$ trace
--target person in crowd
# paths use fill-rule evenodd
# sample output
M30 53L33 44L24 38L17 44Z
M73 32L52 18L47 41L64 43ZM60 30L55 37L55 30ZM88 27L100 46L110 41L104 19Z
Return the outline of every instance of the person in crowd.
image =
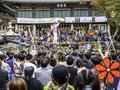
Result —
M27 84L28 90L43 90L43 84L42 86L41 82L39 82L36 78L32 78L32 76L34 72L34 67L30 66L29 66L24 69L25 77L26 78L24 78Z
M76 63L76 60L80 58L78 55L78 52L76 51L72 51L70 54L73 58L74 59L73 64L74 67Z
M20 79L15 79L11 80L8 84L8 90L28 90L27 87L27 85L24 79L18 78Z
M92 69L94 66L91 60L92 53L89 51L85 53L85 58L81 61L83 61L85 67L89 69Z
M70 55L66 57L66 61L67 65L66 66L68 70L68 71L70 74L69 84L72 85L73 85L75 77L76 77L77 73L77 69L73 67L73 64L74 60L73 56Z
M7 90L7 89L6 85L9 79L8 78L8 71L4 69L2 69L3 65L2 67L3 57L3 55L0 55L0 90Z
M78 72L80 73L76 76L74 85L75 89L76 90L100 90L100 83L96 76L92 73L93 72L87 69L85 70L80 71L82 72Z
M64 53L60 51L58 51L56 56L56 54L54 55L57 60L58 64L65 65L66 67L66 62L65 53Z
M24 53L20 53L18 56L19 62L16 62L15 67L17 67L17 71L16 69L17 73L15 73L19 76L20 74L20 76L24 76L24 68L29 66L33 66L36 71L37 67L33 64L31 63L32 59L32 55L30 54L25 55ZM33 76L34 77L35 77L34 73Z
M18 61L18 54L14 54L14 60L17 61Z
M57 60L56 59L52 53L50 53L49 58L50 59L50 63L49 64L53 67L57 64Z
M7 71L9 74L11 71L11 70L10 66L6 63L4 62L5 58L5 55L4 54L0 54L0 59L2 63L1 64L1 69Z
M10 52L8 56L8 60L7 58L6 63L10 66L11 70L11 72L9 74L9 79L12 80L15 76L14 65L15 61L14 63L14 58L13 57L14 53Z
M76 62L77 73L81 72L82 70L86 70L86 68L84 64L84 61L83 63L81 59L77 59Z
M36 66L32 63L31 62L33 58L33 57L31 54L27 54L25 60L24 67L26 67L30 66L34 67L34 70L38 69L37 68L37 66Z
M101 55L92 55L91 58L91 60L93 64L93 68L91 69L94 74L96 74L97 73L95 67L96 65L101 63L102 59Z
M40 67L35 71L35 75L36 79L40 81L44 86L51 80L52 69L53 68L49 67L49 61L47 57L45 58L43 58L45 59L41 61L41 67Z
M44 60L45 56L46 58L47 53L44 51L40 51L42 52L38 52L36 56L37 66L38 67L42 66L41 65L41 61Z
M18 55L18 60L15 65L15 69L16 67L15 71L16 77L20 77L24 76L24 68L25 58L25 54L21 53Z
M69 81L68 83L70 76L70 75L67 68L63 65L57 65L53 68L52 73L52 81L49 82L44 88L44 90L76 90L72 87L74 86L69 85Z

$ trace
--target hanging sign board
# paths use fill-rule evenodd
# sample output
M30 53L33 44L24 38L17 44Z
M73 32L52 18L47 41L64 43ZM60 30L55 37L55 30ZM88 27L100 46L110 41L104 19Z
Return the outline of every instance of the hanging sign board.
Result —
M92 17L80 17L80 23L88 23L92 22Z
M103 16L104 17L72 17L58 18L17 18L17 23L20 24L35 24L48 23L54 23L59 21L67 23L94 23L92 22L96 23L107 22L107 18Z
M107 22L107 18L104 16L102 17L95 17L95 22Z
M51 23L58 22L59 21L64 22L64 18L17 18L17 23L20 24L34 24L47 23Z
M65 23L74 23L75 21L75 17L65 17Z

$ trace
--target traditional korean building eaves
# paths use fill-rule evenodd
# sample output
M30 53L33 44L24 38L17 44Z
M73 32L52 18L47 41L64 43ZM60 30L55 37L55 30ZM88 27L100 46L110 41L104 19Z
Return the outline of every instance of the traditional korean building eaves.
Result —
M1 1L7 2L20 3L79 3L81 1L79 0L3 0Z

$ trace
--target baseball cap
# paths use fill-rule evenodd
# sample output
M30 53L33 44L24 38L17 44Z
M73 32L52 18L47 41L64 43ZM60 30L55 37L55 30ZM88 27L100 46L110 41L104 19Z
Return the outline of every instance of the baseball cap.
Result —
M60 85L62 85L66 83L68 79L69 73L67 67L66 67L63 65L57 65L53 68L52 73L53 83L55 81L56 82Z

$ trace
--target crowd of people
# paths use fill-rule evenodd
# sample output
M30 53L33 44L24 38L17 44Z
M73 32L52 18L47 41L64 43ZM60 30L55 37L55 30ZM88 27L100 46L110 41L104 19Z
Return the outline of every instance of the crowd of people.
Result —
M98 27L96 26L91 29L89 29L86 27L79 27L71 29L69 28L60 28L59 25L61 23L55 23L51 25L51 28L41 28L41 30L37 30L36 38L37 37L35 44L36 44L36 48L40 50L42 49L40 48L46 48L48 45L53 44L58 44L56 45L63 43L68 44L71 49L71 46L74 46L78 44L79 47L76 49L84 49L89 50L95 48L99 47L98 46L98 42L100 42L101 46L102 46L103 50L107 50L111 42L111 39L109 35L107 30L102 30L98 29ZM32 40L31 37L29 30L26 27L26 30L22 33L21 34L22 37L27 37L27 42L30 42ZM34 36L33 37L34 39Z
M30 54L30 52L27 52L23 50L18 53L18 54L11 52L10 51L5 53L1 52L0 55L0 90L114 90L120 90L120 78L117 78L116 81L118 82L111 85L110 84L108 88L104 82L104 81L99 80L97 76L98 73L95 68L96 65L101 63L101 62L103 58L99 52L90 51L86 52L76 51L65 52L61 51L52 51L48 53L44 51L37 52L35 55ZM108 54L109 59L115 61L120 61L120 52L113 52Z
M32 34L26 30L22 34L21 32L21 37L24 37L26 41L32 42L32 44L36 44L36 53L30 52L30 50L26 51L21 49L18 53L11 51L0 52L0 90L120 90L120 78L115 78L115 82L114 83L109 85L103 80L99 80L98 75L98 71L94 67L98 64L102 64L102 62L103 58L104 58L102 53L106 53L106 50L108 50L111 43L111 40L109 35L107 31L98 30L98 29L85 30L85 28L80 28L76 30L68 30L58 29L59 23L55 24L52 25L50 30L41 29L39 37L37 44L33 41L33 37L29 34ZM107 54L107 56L112 62L116 61L120 62L120 51L118 50L112 52L112 51ZM61 50L62 49L55 50L56 46L60 46L61 43L65 43L62 46L67 45L69 51ZM97 48L101 49L101 53L99 49L97 52ZM117 68L119 71L120 73L120 68ZM47 51L46 50L50 49L51 47L51 50ZM49 45L50 42L50 47ZM96 47L96 52L95 50Z

